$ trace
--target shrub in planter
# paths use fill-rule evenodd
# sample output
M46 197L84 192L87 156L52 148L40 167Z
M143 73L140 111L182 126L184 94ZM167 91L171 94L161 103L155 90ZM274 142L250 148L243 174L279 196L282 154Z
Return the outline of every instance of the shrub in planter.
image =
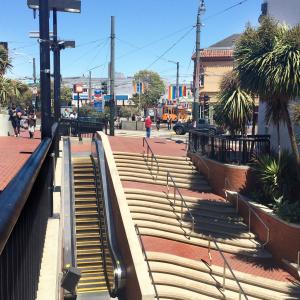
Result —
M279 217L288 222L295 223L299 223L300 221L300 203L299 201L292 203L288 201L282 202L281 200L277 205L274 211Z
M262 201L266 204L272 203L275 204L275 199L283 198L283 202L290 201L293 197L292 193L298 182L297 179L296 166L294 158L287 150L281 152L281 156L275 155L265 155L258 158L254 160L253 165L259 181L260 185L260 189L262 193L263 197Z

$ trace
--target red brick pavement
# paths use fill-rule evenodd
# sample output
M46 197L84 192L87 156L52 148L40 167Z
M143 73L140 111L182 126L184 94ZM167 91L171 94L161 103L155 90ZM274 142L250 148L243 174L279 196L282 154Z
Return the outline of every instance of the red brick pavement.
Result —
M3 191L9 183L19 171L25 163L30 156L30 152L34 152L40 143L40 139L36 138L32 139L20 137L0 137L0 191ZM21 153L26 152L28 153Z
M148 140L149 144L155 154L159 155L178 156L182 157L186 156L185 144L179 144L174 141L161 138L152 138ZM113 151L128 152L137 153L143 153L144 148L143 147L143 138L138 138L122 137L116 136L114 137L109 137L111 147Z
M79 142L74 142L72 141L71 147L71 151L74 153L87 152L91 152L91 141Z
M257 276L285 282L295 281L295 278L281 268L280 266L269 260L262 260L255 258L245 258L241 259L241 257L233 254L223 253L233 270L239 271ZM142 238L146 251L162 252L186 258L200 261L203 260L209 263L208 249L203 247L196 246L166 239L148 236L142 236ZM212 264L218 266L223 266L223 261L218 251L211 250L212 260Z

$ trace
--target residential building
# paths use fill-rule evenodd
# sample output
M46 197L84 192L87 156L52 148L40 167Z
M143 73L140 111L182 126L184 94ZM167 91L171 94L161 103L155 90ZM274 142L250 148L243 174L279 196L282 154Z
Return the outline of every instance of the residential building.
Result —
M201 66L200 71L200 99L208 96L209 102L209 112L206 113L212 121L213 115L213 107L217 100L217 96L220 90L220 83L223 77L229 72L233 69L233 48L235 40L239 37L239 34L233 34L207 48L201 50L200 55ZM191 57L194 61L194 75L195 73L195 54ZM202 104L201 107L204 112L204 104L202 100L200 100Z
M288 0L283 3L281 0L264 0L262 4L262 9L260 19L260 21L262 16L269 16L274 18L277 20L290 26L293 26L300 23L300 0ZM274 149L278 149L277 140L278 140L276 127L271 124L267 124L265 120L265 105L262 100L259 106L258 121L258 134L271 134L271 145ZM283 123L280 127L281 148L291 149L289 135L286 127ZM295 125L295 130L298 137L300 134L300 128Z

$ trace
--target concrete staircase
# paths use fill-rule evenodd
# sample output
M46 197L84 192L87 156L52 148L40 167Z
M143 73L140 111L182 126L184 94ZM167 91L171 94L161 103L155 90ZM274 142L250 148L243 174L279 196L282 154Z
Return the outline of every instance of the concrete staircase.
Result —
M184 216L182 225L180 227L180 215L181 211L180 204L180 199L178 196L175 205L171 205L173 194L168 197L165 193L135 189L125 189L126 197L133 219L138 226L142 235L153 236L195 245L203 247L208 247L209 234L214 237L222 251L229 253L239 254L252 257L269 258L271 257L270 253L264 250L261 244L253 233L249 232L246 225L242 222L242 218L238 217L230 204L224 202L201 199L183 196L195 220L195 227L189 238L191 227L191 220L186 208L183 209ZM215 247L212 243L212 250Z
M167 171L170 171L178 187L183 188L204 192L210 192L211 189L204 177L198 172L189 158L183 157L162 156L158 155L156 156L159 164L159 169L157 173L157 166L154 160L151 163L151 157L149 157L149 162L147 163L146 155L136 153L114 152L114 156L121 180L126 181L131 181L156 184L161 185L166 185L167 175Z
M164 253L152 252L147 252L147 256L152 274L158 291L159 299L173 299L190 300L195 299L199 300L224 299L235 300L239 299L239 287L231 274L227 269L225 284L225 290L222 289L223 279L223 268L214 265L210 266L202 261L197 261ZM300 299L300 286L296 287L291 283L287 283L260 277L236 271L234 271L235 275L246 294L249 300L255 300L260 299L269 300ZM245 299L242 294L241 299Z

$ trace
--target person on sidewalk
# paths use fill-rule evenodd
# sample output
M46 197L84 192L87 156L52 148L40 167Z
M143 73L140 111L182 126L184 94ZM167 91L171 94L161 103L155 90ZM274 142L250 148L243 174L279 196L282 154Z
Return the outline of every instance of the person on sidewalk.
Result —
M168 130L171 130L172 124L172 119L170 115L169 114L167 120Z
M161 121L159 117L158 117L156 121L156 127L159 132L160 126Z
M36 125L36 117L35 113L33 109L32 108L29 112L28 117L28 127L29 135L30 139L33 139L34 138L34 134Z
M152 123L150 116L147 116L146 120L145 121L146 133L146 137L149 138L150 138L151 133L151 129Z

